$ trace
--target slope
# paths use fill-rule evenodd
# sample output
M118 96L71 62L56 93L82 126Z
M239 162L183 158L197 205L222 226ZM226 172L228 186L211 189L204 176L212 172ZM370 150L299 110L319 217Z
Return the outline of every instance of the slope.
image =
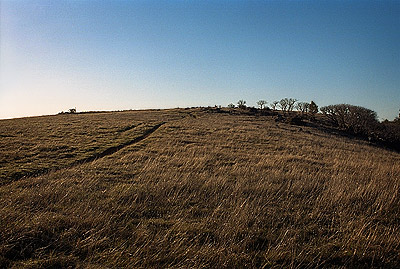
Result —
M313 128L277 123L270 117L205 113L199 110L187 111L181 110L167 120L163 112L141 112L141 118L153 117L154 122L167 122L146 138L111 154L90 162L9 183L0 187L0 253L2 266L47 267L51 266L96 267L155 267L306 267L396 267L400 265L399 197L400 175L400 154L373 147L363 142L323 132ZM176 116L191 112L195 117ZM118 122L118 113L112 116Z

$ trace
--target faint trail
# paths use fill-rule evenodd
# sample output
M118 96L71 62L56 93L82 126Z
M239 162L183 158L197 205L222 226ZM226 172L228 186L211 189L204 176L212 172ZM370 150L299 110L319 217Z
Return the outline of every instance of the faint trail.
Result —
M136 125L131 125L126 127L116 131L119 133L125 132L127 131L135 128L143 124L144 123L140 123Z
M72 166L73 166L84 163L91 162L97 159L113 154L127 146L137 143L143 140L153 133L159 128L167 122L163 122L154 126L150 129L145 131L141 136L137 137L134 139L126 142L117 146L112 147L108 148L102 152L81 160L76 161Z
M166 122L162 122L152 127L139 136L122 144L115 146L107 148L101 152L92 154L93 155L83 159L80 159L71 163L62 166L45 168L19 174L14 174L9 178L0 180L0 186L6 185L13 182L17 181L21 179L25 179L37 177L48 173L58 171L64 169L68 169L86 163L88 163L115 153L124 148L133 144L138 143L148 137L163 125L169 122L174 121L178 121L187 118L197 119L197 116L191 112L188 113L183 113L185 114L182 118L173 120ZM131 125L116 131L118 133L122 133L133 129L138 127L144 123L140 123L136 125ZM0 135L0 137L7 137L4 135Z
M124 148L130 145L135 144L143 140L149 136L167 122L162 122L145 131L143 134L133 139L122 144L116 146L110 147L99 153L97 153L89 157L82 159L76 161L68 165L58 167L46 168L22 175L9 180L4 180L0 182L0 186L5 185L9 183L14 182L20 179L25 179L40 176L52 172L70 168L77 166L81 164L92 162L96 160L115 153ZM129 127L129 129L133 129L135 127Z

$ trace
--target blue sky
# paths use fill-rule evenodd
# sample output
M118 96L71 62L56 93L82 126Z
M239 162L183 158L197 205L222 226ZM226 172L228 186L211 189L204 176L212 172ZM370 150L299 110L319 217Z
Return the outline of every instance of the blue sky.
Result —
M375 110L381 118L392 119L398 115L400 107L400 1L88 1L6 1L1 1L0 118L50 114L76 107L78 111L184 107L190 106L227 105L243 98L251 106L261 99L271 102L286 97L298 98L301 102L314 100L320 106L339 103L359 105Z

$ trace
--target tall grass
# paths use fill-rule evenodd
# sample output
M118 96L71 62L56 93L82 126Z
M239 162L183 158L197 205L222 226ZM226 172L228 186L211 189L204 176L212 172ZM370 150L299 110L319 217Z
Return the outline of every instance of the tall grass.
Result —
M172 111L164 112L141 113L134 111L129 112L85 114L65 114L53 116L17 119L0 121L1 140L0 145L2 152L0 156L0 184L2 184L28 176L40 174L51 169L57 169L72 165L95 157L110 148L125 144L135 139L159 123L160 120L170 120L182 117Z
M371 146L363 142L322 132L316 129L277 124L268 117L256 117L195 112L197 117L170 120L146 139L103 158L71 168L58 170L35 178L22 179L0 187L0 264L9 267L124 267L143 268L175 267L180 268L217 267L304 268L327 267L393 267L400 267L400 223L399 218L400 154ZM162 113L152 115L159 121ZM142 112L146 118L152 112Z

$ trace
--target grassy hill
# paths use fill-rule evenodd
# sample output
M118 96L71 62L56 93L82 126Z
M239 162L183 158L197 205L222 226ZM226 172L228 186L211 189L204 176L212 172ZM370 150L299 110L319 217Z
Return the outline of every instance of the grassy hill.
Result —
M0 121L0 267L23 267L36 268L51 267L128 268L175 267L179 268L220 267L298 268L333 267L379 267L400 268L400 154L370 145L366 142L327 132L315 127L297 126L275 121L273 117L210 112L202 109L176 109L172 110L132 111L110 113L74 114L7 120Z

